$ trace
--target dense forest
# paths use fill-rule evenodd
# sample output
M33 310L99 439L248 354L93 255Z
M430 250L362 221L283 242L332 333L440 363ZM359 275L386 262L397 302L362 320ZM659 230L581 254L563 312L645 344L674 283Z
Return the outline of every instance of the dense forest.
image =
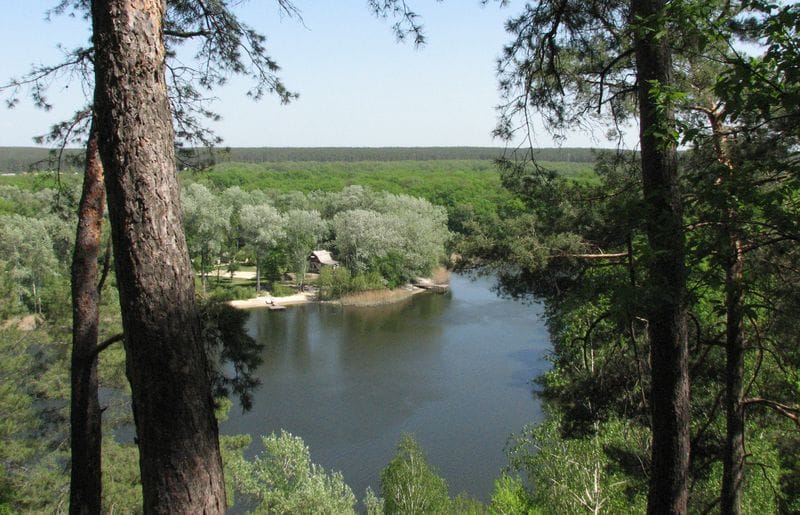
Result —
M494 161L502 158L507 154L522 155L522 151L511 152L501 147L378 147L344 148L340 147L278 148L274 147L254 148L190 148L178 149L182 165L187 168L207 167L219 163L271 163L304 162L326 163L330 162L401 161L463 160L474 161ZM0 147L0 172L47 171L60 166L64 171L83 171L85 155L81 149L71 148L55 150L39 147ZM533 152L535 158L542 161L573 163L591 163L594 159L594 152L587 148L540 148Z
M271 93L286 103L297 97L283 85L262 36L239 20L226 2L62 2L59 9L92 21L92 47L75 50L63 65L37 68L5 87L47 109L42 80L72 65L91 78L92 99L47 138L55 145L78 141L86 147L71 153L83 175L12 174L0 191L1 405L8 414L0 425L0 510L90 513L103 511L222 512L242 495L256 511L337 513L355 511L355 496L339 476L313 465L303 441L287 433L263 438L264 453L245 461L246 437L219 438L218 423L234 395L246 406L259 350L242 330L244 315L202 294L210 260L255 262L272 274L291 269L302 279L307 250L323 244L343 260L346 277L328 279L372 287L393 285L428 270L450 253L465 271L497 274L500 293L542 301L552 341L552 369L537 380L549 417L516 435L509 441L509 472L498 479L490 505L451 494L412 438L404 438L381 476L380 492L367 492L363 503L370 513L604 513L795 513L800 511L800 355L798 351L800 147L800 5L789 3L643 0L574 3L546 0L528 4L505 25L510 40L497 63L501 103L495 137L533 139L533 112L556 137L575 127L600 127L618 139L632 121L639 129L637 152L548 151L517 154L488 149L233 150L227 155L182 150L207 147L217 140L201 123L212 116L202 100L232 73L252 78L254 98ZM398 37L424 42L423 26L406 1L367 2L374 15L394 18ZM201 38L203 49L181 74L168 72L183 38ZM114 430L133 420L136 439L120 444ZM16 173L33 168L9 156ZM297 14L291 2L279 1L287 16ZM41 159L19 148L11 155ZM247 235L255 221L272 221ZM296 158L316 155L312 165Z

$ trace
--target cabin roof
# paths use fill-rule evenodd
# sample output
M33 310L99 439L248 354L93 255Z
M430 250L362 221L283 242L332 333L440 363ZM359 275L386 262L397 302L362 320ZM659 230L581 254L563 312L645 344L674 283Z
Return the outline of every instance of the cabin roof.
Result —
M320 263L326 265L336 265L339 263L333 259L329 251L325 250L316 250L311 253L311 257L316 259Z

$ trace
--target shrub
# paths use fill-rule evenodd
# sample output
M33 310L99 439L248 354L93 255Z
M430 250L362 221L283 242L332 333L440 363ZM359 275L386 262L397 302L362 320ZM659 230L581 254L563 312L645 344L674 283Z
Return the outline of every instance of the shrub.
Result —
M411 279L406 271L403 256L395 252L391 252L386 255L373 258L370 268L380 274L386 281L387 287L391 289L406 283Z
M277 281L272 283L271 289L271 293L273 296L280 297L293 295L295 293L292 288Z
M354 293L363 291L384 289L385 285L384 281L380 274L376 272L369 272L367 273L359 273L351 279L349 291Z
M208 296L209 300L223 302L232 300L252 298L253 294L253 291L251 287L239 286L218 286L209 292Z
M323 300L330 300L337 299L351 291L351 275L347 268L341 266L336 268L330 267L323 267L320 273L317 283L319 287L319 297Z

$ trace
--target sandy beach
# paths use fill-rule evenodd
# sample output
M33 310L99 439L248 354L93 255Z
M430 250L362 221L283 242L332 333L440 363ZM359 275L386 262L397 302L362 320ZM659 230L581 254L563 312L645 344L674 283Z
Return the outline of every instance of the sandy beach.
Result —
M416 287L403 287L392 290L385 290L364 292L347 295L341 299L326 302L335 303L347 306L355 306L368 307L396 303L427 290ZM303 304L318 300L315 292L307 292L281 297L267 295L249 299L239 300L234 300L227 302L233 307L242 309L263 308L270 305L283 306Z
M400 302L414 295L427 291L446 292L448 288L447 279L449 272L445 272L445 277L440 272L437 282L430 278L417 278L414 285L409 284L390 290L379 290L367 291L349 294L339 299L325 302L337 303L346 306L370 307ZM276 306L283 306L303 304L318 300L316 288L308 292L297 293L293 295L278 297L268 294L254 298L228 301L229 305L242 309L263 308L271 305ZM234 272L234 277L249 279L255 276L255 272Z
M265 307L272 304L285 306L290 305L303 304L315 299L315 293L307 292L309 293L298 293L290 296L278 297L267 295L249 299L229 301L229 304L234 307L244 309Z

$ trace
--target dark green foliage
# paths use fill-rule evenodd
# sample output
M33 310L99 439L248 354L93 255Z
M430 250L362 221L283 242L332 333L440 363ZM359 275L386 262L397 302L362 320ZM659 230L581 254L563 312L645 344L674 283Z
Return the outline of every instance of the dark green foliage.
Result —
M648 442L638 437L621 446L606 443L613 433L644 434L649 425L648 406L649 364L646 319L642 310L640 285L647 272L642 265L649 258L643 243L643 224L637 167L623 159L601 159L596 166L600 183L577 185L529 168L512 167L504 172L504 183L516 193L523 208L503 219L479 227L461 248L466 256L499 272L501 292L522 297L534 294L545 302L547 321L553 344L552 369L537 380L543 397L559 422L547 438L564 446L566 456L578 457L593 440L593 460L628 485L625 492L610 496L641 494L647 487L636 480L646 475ZM724 391L725 360L724 343L725 320L724 263L715 216L730 190L738 201L741 226L754 243L748 254L748 339L751 343L746 359L748 397L774 400L790 408L799 396L797 371L800 362L796 347L788 344L796 333L800 280L792 263L797 257L795 233L797 186L787 151L776 139L756 140L740 142L732 154L741 165L732 181L715 184L715 160L699 149L684 159L684 185L688 200L687 223L697 226L688 237L691 304L692 452L690 505L700 510L714 503L722 477L721 452L725 438L725 414L720 402ZM744 507L755 512L774 511L778 497L787 507L797 499L796 463L777 450L793 440L792 425L764 403L749 405L747 476ZM547 485L546 463L530 467L543 475L543 490L553 492ZM548 513L554 506L541 500L538 506ZM765 181L767 177L778 179L776 184ZM774 488L778 496L766 494Z
M352 277L350 283L350 289L352 293L364 291L383 289L387 286L383 277L376 271L371 271L366 273L359 273Z
M800 78L797 71L800 67L800 51L797 44L800 31L800 7L795 3L774 3L757 0L743 1L743 14L731 25L748 39L757 41L766 49L762 55L752 58L746 54L735 53L727 57L725 69L716 82L715 93L726 100L726 107L733 121L747 123L755 116L785 130L796 130L800 124Z
M330 300L337 299L350 292L351 273L345 267L341 266L336 268L330 267L324 267L321 271L317 283L319 290L319 296L321 300Z
M407 283L412 279L405 272L403 265L403 257L394 253L388 253L387 255L374 257L370 268L381 276L386 282L386 287L391 289Z
M63 439L68 437L68 381L66 375L68 368L64 344L52 340L45 330L25 331L2 329L0 333L0 410L4 414L0 423L0 489L2 496L1 506L6 502L13 512L55 512L67 497L67 457L62 446Z

